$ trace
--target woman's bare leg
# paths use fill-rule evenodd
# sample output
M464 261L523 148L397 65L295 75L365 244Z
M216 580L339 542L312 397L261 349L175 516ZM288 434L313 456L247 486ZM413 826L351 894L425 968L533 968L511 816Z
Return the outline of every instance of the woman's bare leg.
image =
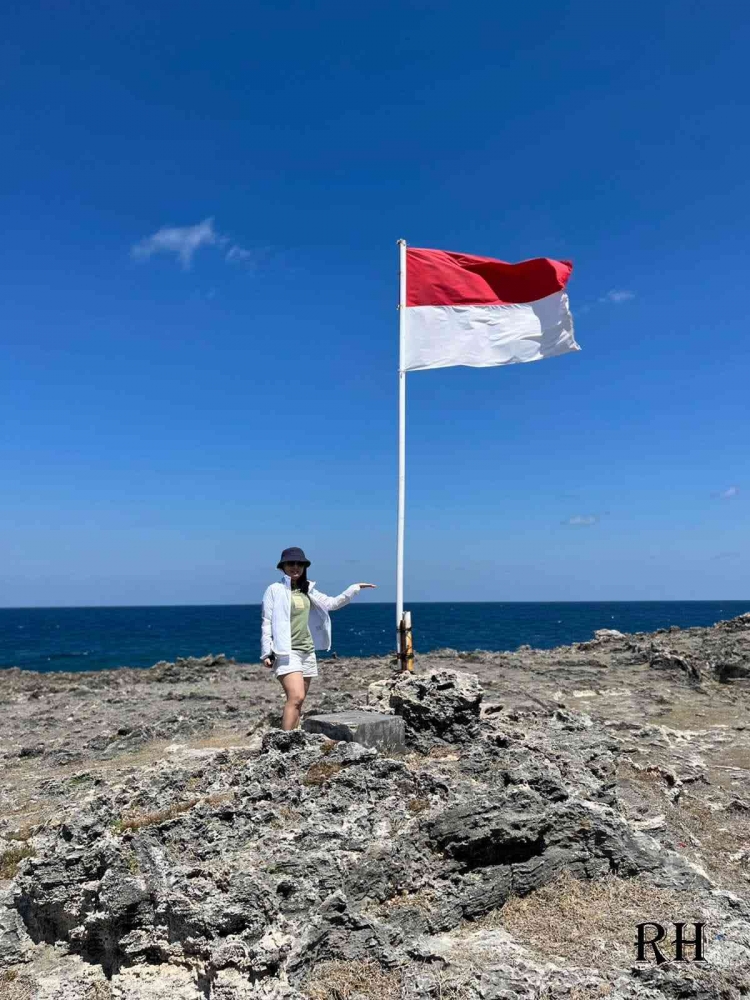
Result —
M292 730L299 727L301 708L309 688L311 678L303 678L302 671L295 671L280 676L279 678L286 695L286 700L282 717L282 730Z

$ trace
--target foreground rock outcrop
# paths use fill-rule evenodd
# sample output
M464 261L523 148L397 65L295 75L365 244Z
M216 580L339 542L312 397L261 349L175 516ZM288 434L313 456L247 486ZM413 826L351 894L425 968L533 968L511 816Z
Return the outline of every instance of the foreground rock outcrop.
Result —
M158 665L151 670L44 676L12 670L0 674L0 997L4 1000L87 1000L91 998L219 1000L266 997L342 1000L373 997L458 998L736 998L750 992L750 723L744 667L750 660L750 615L715 627L629 637L607 629L574 648L509 654L447 651L418 658L414 676L394 676L388 659L326 662L309 711L359 707L393 712L405 719L407 751L391 754L301 731L278 731L279 693L263 669L214 657ZM651 919L706 922L706 964L635 964L635 924Z

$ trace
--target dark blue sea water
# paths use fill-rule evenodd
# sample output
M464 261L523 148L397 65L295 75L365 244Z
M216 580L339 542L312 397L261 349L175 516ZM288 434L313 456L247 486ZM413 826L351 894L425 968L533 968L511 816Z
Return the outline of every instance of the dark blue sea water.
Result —
M239 660L256 661L259 655L260 606L197 606L28 609L0 609L0 668L14 666L41 671L79 671L123 666L148 667L157 661L222 652ZM589 639L598 628L616 628L624 632L651 631L668 626L705 626L750 611L750 600L701 602L470 603L411 603L416 651L425 652L439 648L512 650L523 644L546 649ZM395 609L393 604L363 603L350 605L333 614L333 651L340 656L391 654L395 649Z

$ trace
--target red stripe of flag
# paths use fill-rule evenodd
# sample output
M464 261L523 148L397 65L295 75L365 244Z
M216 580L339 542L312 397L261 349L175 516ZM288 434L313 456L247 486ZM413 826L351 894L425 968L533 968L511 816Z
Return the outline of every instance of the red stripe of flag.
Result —
M564 288L573 269L572 262L541 258L532 259L513 264L489 258L439 250L407 247L407 306L506 305L538 301Z

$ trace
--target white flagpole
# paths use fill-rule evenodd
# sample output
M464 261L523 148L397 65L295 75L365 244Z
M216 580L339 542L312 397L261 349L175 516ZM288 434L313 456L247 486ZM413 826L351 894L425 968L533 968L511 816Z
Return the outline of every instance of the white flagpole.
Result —
M397 542L397 585L396 592L397 644L399 653L403 652L401 648L400 626L403 614L404 536L405 504L405 425L406 373L404 369L404 342L406 318L406 241L402 239L398 241L399 251L400 278L399 301L399 449L398 472L398 519Z

